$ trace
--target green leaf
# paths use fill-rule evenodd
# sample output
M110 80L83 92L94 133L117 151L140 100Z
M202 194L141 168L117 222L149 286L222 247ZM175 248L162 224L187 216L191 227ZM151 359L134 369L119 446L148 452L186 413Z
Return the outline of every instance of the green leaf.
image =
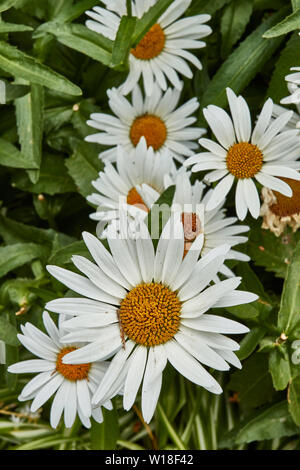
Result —
M300 8L300 0L291 0L292 4L293 11L295 11Z
M290 387L289 385L288 400L288 404L289 410L294 421L299 427L300 425L300 376L296 376L291 382Z
M38 170L28 172L29 177L33 184L39 180L39 170L41 162L42 152L43 122L44 90L42 86L34 84L32 84L29 93L23 97L15 100L17 126L22 153L29 162L33 162ZM26 84L23 80L19 83Z
M239 359L242 360L247 358L256 348L259 343L263 338L265 336L266 332L265 328L261 327L256 327L251 329L249 333L243 338L240 344L240 348L236 353Z
M226 88L229 87L239 94L250 82L262 68L267 60L272 56L280 44L281 38L276 38L269 41L262 38L262 34L272 25L285 15L286 8L284 8L264 22L246 38L221 66L209 84L202 98L202 104L204 107L210 104L214 104L224 108L227 104Z
M272 38L277 37L283 35L300 28L300 8L299 8L290 15L288 16L282 21L277 24L264 33L263 36L265 38Z
M17 338L17 331L15 327L3 316L0 316L0 340L4 341L7 344L11 346L17 346L20 344Z
M160 404L158 403L157 407L159 415L160 415L161 421L171 439L174 443L175 444L177 449L181 450L185 450L186 448L184 444L181 440L176 431L170 422L168 418Z
M279 313L278 316L278 326L280 331L285 333L288 337L292 333L293 329L299 324L300 300L300 240L298 243L291 261L288 266L286 278L284 284Z
M63 0L61 10L60 10L58 15L57 15L55 10L53 10L51 18L55 18L56 21L65 22L70 22L76 19L83 14L87 10L92 7L95 6L95 0L82 0L74 5L69 6L65 6L65 0Z
M9 82L5 80L0 80L0 104L4 104L10 101L23 96L29 92L30 91L30 87L25 85L20 85L12 84Z
M103 165L99 159L97 153L93 151L93 145L87 145L81 142L76 143L73 155L65 162L67 168L70 175L73 179L81 195L85 197L93 192L93 187L90 182L97 179L100 170L102 169Z
M275 390L284 390L287 386L291 378L291 374L290 365L288 357L284 357L282 352L278 350L278 346L270 353L269 360L269 369L272 376L273 383Z
M29 191L36 194L44 193L51 195L71 192L75 192L76 188L65 167L65 158L55 154L45 154L41 165L39 179L37 183L32 183L24 172L15 173L13 179L13 184L18 188L24 191Z
M50 33L54 35L59 42L92 58L104 64L109 66L111 63L113 45L112 41L80 24L62 24L54 22L49 22L41 25L36 31L34 37L36 38L45 33Z
M19 3L20 0L2 0L0 3L0 13L9 9L15 5L15 4Z
M253 4L252 0L233 0L225 7L221 22L222 45L221 50L222 56L225 57L229 54L233 46L240 38L244 32L247 25L250 19L253 9Z
M32 243L24 243L19 244L14 244L4 247L0 247L0 277L4 276L9 272L37 258L41 258L47 256L48 250L44 247L40 245Z
M13 145L4 139L0 138L0 165L2 165L14 168L33 169L38 167L36 163L30 160L26 157Z
M112 53L111 64L113 68L120 67L126 65L128 58L131 46L131 39L135 29L136 21L136 17L122 16L120 24L117 33Z
M78 241L73 243L58 250L54 251L49 260L48 263L54 265L58 265L60 266L71 262L71 257L74 255L80 255L86 258L90 258L89 252L84 242L82 241Z
M26 25L7 23L2 21L2 23L0 20L0 34L18 32L31 31L34 29L31 27Z
M76 95L81 95L82 93L79 87L75 85L63 76L54 71L48 67L40 63L34 58L28 55L3 41L0 41L0 58L1 68L10 74L17 78L19 77L30 82L50 88L67 94Z
M202 0L194 0L191 7L188 11L189 16L190 15L200 14L208 14L212 15L222 8L232 0L216 0L212 1Z
M113 410L109 411L102 407L103 417L103 422L100 424L92 420L91 435L91 446L92 450L112 450L116 449L116 446L119 435L119 431L118 416L115 407Z
M149 30L157 21L168 8L171 4L173 0L161 0L155 3L143 16L143 17L137 20L134 34L132 40L132 44L133 46L137 45Z
M171 213L170 207L172 203L174 197L175 191L175 186L170 186L163 192L157 201L153 205L149 213L145 222L148 227L150 233L152 238L155 246L159 238L164 226L170 217Z
M287 43L285 47L282 51L279 59L276 64L269 86L268 90L266 95L272 98L275 103L280 103L280 100L285 97L289 94L287 87L287 83L285 80L285 76L289 73L291 67L295 66L295 63L300 63L300 54L299 41L300 39L298 33L294 33Z
M268 358L266 354L256 353L244 362L242 370L237 371L232 374L228 387L231 390L238 392L239 399L242 405L248 408L253 408L262 405L271 399L274 391L273 390L271 377L268 368Z
M299 432L299 430L293 422L288 410L288 406L286 401L273 405L252 418L245 424L241 428L237 435L237 443L241 444L256 441L274 439L295 434Z

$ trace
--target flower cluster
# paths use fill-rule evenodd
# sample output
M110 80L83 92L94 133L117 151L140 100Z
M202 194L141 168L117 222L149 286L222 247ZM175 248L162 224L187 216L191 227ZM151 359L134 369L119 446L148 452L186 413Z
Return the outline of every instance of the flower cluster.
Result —
M204 37L210 35L209 14L181 18L192 0L175 0L130 52L128 77L121 87L107 90L108 102L112 114L93 113L87 123L98 131L85 139L108 148L98 154L105 166L93 183L95 191L86 200L97 209L89 216L97 222L97 237L84 231L82 236L92 260L76 255L72 259L76 272L56 266L47 266L49 273L72 291L67 296L47 302L43 318L46 334L27 322L18 336L23 346L37 357L9 366L9 373L37 373L20 394L20 401L33 400L30 411L35 412L54 394L49 421L53 427L57 426L63 413L66 427L72 426L77 414L85 427L90 427L92 418L101 423L101 407L112 409L111 399L122 394L124 410L132 408L140 389L142 414L147 423L152 419L161 390L163 372L168 362L187 379L215 394L223 391L207 367L226 372L230 364L240 368L241 364L234 352L240 344L225 335L246 334L248 328L233 320L210 313L210 309L230 307L256 301L258 295L237 289L242 279L234 275L234 263L250 259L234 247L246 242L248 227L237 222L246 218L248 210L253 218L263 217L263 227L280 234L288 223L295 231L300 225L300 149L299 124L296 113L273 104L271 98L265 102L254 126L246 100L228 88L227 95L230 113L212 104L202 111L211 131L211 138L202 137L210 130L194 126L197 120L193 113L200 107L196 97L180 105L182 85L179 75L189 78L194 74L189 64L201 70L201 61L191 51L205 47ZM102 5L88 12L87 27L111 39L115 39L122 16L127 14L126 0L102 0ZM154 238L151 218L161 197L173 187L174 191L163 229ZM283 104L300 103L300 72L287 76L291 95ZM132 0L132 13L140 19L157 0ZM235 190L236 217L227 216L225 206L233 186ZM47 312L58 314L58 328ZM261 184L263 203L261 207L258 189ZM228 267L228 260L234 260L233 267Z

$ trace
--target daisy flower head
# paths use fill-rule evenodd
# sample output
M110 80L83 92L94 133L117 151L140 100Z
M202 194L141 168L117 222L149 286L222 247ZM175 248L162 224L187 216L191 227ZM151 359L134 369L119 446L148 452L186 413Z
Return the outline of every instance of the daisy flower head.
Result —
M88 125L101 131L86 137L86 141L111 146L108 150L100 153L99 157L105 161L116 161L117 155L117 145L122 145L128 154L133 153L141 138L144 137L148 147L152 147L155 153L162 154L166 149L178 161L182 162L184 158L193 154L193 150L198 147L195 140L205 133L204 129L190 126L197 120L191 115L199 106L198 100L194 98L177 108L180 97L180 91L169 88L163 95L159 88L155 85L151 96L144 98L140 88L137 84L133 89L131 102L122 95L119 90L114 88L107 91L109 99L108 103L115 116L103 113L95 113L91 114L91 120L87 121Z
M182 75L188 78L192 78L193 74L187 62L189 62L199 69L203 69L201 63L197 57L188 51L205 47L205 43L201 39L211 34L211 28L204 23L210 20L210 15L203 14L179 19L190 5L192 0L175 0L150 29L135 47L131 49L129 56L129 73L125 82L122 86L122 92L125 96L132 90L142 76L145 90L147 95L152 95L155 82L163 90L167 89L167 78L175 88L182 89L178 74ZM122 15L127 15L126 0L102 0L105 8L97 6L85 13L92 19L85 22L87 27L115 41ZM132 14L140 19L158 0L132 0Z
M235 225L237 217L226 217L226 213L222 201L214 210L206 211L206 205L211 195L212 189L203 194L206 187L202 182L197 181L192 185L188 173L180 173L176 178L176 188L173 203L176 210L181 210L181 214L184 229L185 249L185 253L188 251L197 236L202 233L204 238L201 256L208 254L213 249L225 243L229 245L230 249L226 255L226 259L233 259L241 261L249 261L250 258L245 254L232 249L236 245L247 242L248 238L239 234L249 231L249 227L245 225ZM233 273L225 264L220 267L220 272L227 277L235 276Z
M90 203L97 206L96 212L90 215L91 219L98 221L97 234L100 238L106 238L106 226L118 230L121 210L126 213L131 222L130 229L134 233L135 227L139 220L144 220L152 206L166 188L173 176L174 166L172 159L168 154L163 156L154 153L152 147L147 148L146 140L143 136L130 156L126 155L123 147L119 146L117 152L117 156L116 169L109 161L105 166L103 172L99 172L99 178L91 183L97 191L86 198Z
M201 364L221 370L229 370L228 362L240 368L240 364L233 351L239 348L239 344L223 334L245 333L249 329L234 321L205 313L212 307L222 307L243 304L257 300L257 295L236 290L242 279L234 277L211 286L210 283L222 265L230 247L226 245L220 246L198 260L204 237L196 237L193 246L184 258L184 234L180 218L170 217L161 234L156 251L146 226L142 223L140 231L141 237L136 240L107 238L111 254L105 248L99 239L88 233L83 233L83 238L95 262L93 263L82 257L74 256L72 260L83 276L55 266L47 266L48 271L57 279L83 297L61 298L47 303L47 309L73 316L74 312L76 316L65 322L65 326L70 332L64 336L64 341L81 341L89 343L78 350L70 353L63 358L64 364L81 364L87 360L98 361L114 356L111 363L93 398L95 406L123 390L123 407L127 410L133 405L140 385L142 389L142 410L145 421L150 422L160 393L163 371L168 361L186 378L214 393L221 394L222 388Z
M61 339L66 332L61 324L66 316L60 315L60 327L58 329L49 314L45 311L42 316L47 335L28 322L21 326L22 334L18 334L18 338L22 345L40 359L31 359L17 363L8 367L8 371L12 373L33 373L37 374L23 389L19 397L19 401L27 401L33 399L30 410L34 413L53 395L55 395L51 406L50 423L52 427L56 428L63 413L65 426L69 428L73 426L77 413L84 427L91 428L90 418L93 417L99 424L103 420L100 406L92 407L91 401L93 393L99 384L107 369L107 362L88 362L78 365L68 365L63 363L64 356L72 351L78 350L80 346L75 343L64 344ZM111 410L111 403L109 399L102 405Z
M287 178L283 178L284 181L289 184L293 191L292 197L287 197L277 192L264 187L262 188L261 197L263 201L260 214L263 218L262 228L271 230L276 236L280 236L285 231L286 227L291 227L294 233L300 228L300 182L296 180L292 180Z
M204 115L219 143L206 139L200 138L199 143L208 151L192 157L186 161L187 166L191 163L193 172L208 170L213 170L205 176L205 181L210 183L218 181L211 194L206 206L207 211L215 209L226 197L235 182L237 182L235 196L235 203L237 215L240 220L244 220L248 210L254 218L258 218L260 211L260 201L254 180L266 187L276 191L288 197L292 197L292 189L283 179L279 179L283 177L300 180L300 162L296 160L300 157L300 139L298 130L283 130L293 115L293 111L287 111L272 121L273 103L271 99L267 100L260 114L253 130L248 105L242 96L237 97L231 89L227 88L227 94L232 118L221 108L211 105L204 109Z

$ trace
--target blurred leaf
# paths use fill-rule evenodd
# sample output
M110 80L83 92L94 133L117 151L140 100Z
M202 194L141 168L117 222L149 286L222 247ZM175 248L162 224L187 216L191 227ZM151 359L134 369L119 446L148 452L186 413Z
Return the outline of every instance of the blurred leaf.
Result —
M32 84L29 93L23 97L15 100L17 126L20 144L22 153L30 162L34 162L38 170L30 171L28 173L30 180L35 184L38 180L40 175L39 170L41 162L42 152L43 122L44 90L42 86L34 84ZM27 82L21 81L22 84L27 84Z
M278 318L278 326L281 332L284 332L288 337L293 330L299 323L300 301L300 242L299 240L293 256L289 265L288 264L286 279L285 279Z
M46 248L40 245L32 243L26 243L22 244L15 244L3 247L0 247L0 278L12 270L17 268L37 258L45 257L48 252Z
M277 24L264 33L263 36L265 38L272 38L283 35L300 28L300 8L299 8L290 15L288 16L282 21Z
M4 341L7 345L13 346L17 346L20 344L17 338L17 331L15 327L3 316L0 316L0 340Z
M188 11L189 15L202 14L208 14L212 15L222 8L232 0L216 0L212 1L204 0L194 0L189 10Z
M79 87L75 85L63 76L44 65L39 63L34 57L28 55L7 43L0 41L0 58L1 68L10 74L17 78L19 77L30 82L63 92L64 93L74 95L81 95L82 93Z
M2 21L0 21L0 34L18 32L31 31L34 29L31 27L26 25L16 24L7 23ZM0 8L1 10L1 6L0 4Z
M262 34L272 25L283 17L287 9L285 8L272 15L269 19L265 21L253 32L248 36L220 67L208 86L202 98L202 105L205 106L212 104L222 107L226 107L227 103L226 92L226 88L229 87L237 93L243 92L243 90L262 68L267 60L271 57L280 44L281 40L277 38L268 41L262 38Z
M1 12L5 11L9 9L16 4L19 3L20 0L2 0L0 3L0 12Z
M269 362L269 369L272 376L273 383L275 390L284 390L287 386L291 378L291 373L289 361L288 356L284 357L282 353L278 350L278 346L270 353Z
M103 422L100 424L93 420L92 419L91 436L91 446L92 450L112 450L116 449L116 446L119 435L119 430L118 417L115 408L110 411L102 407L103 417Z
M221 22L222 45L221 48L222 56L225 57L229 54L233 46L240 38L244 32L249 21L253 10L253 0L233 0L225 7Z

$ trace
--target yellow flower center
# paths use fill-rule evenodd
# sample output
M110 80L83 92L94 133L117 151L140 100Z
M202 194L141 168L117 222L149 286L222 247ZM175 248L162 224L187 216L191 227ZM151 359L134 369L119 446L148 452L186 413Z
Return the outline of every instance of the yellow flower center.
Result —
M154 115L146 114L137 118L136 118L131 127L130 132L130 138L134 146L137 146L141 138L144 137L149 148L150 146L155 150L159 150L165 142L167 137L167 129L165 123L158 117Z
M162 51L165 45L166 37L165 39L165 34L163 30L159 24L154 24L141 40L135 48L131 49L131 53L138 59L145 60L149 60L159 55Z
M139 285L132 289L123 300L120 307L119 312L120 323L125 334L132 340L137 343L147 347L153 346L165 343L174 337L179 328L180 320L181 304L177 296L177 294L164 285L152 282Z
M86 364L65 364L61 361L65 355L77 349L76 347L65 347L57 354L56 369L57 371L70 381L74 381L88 379L88 376L91 364L90 363Z
M241 142L233 145L229 148L226 159L227 169L237 178L251 178L261 170L263 163L263 154L256 145L251 144L247 142Z
M133 187L128 193L127 198L127 204L137 206L141 209L145 211L145 212L149 212L149 210L147 206L144 202L142 198L136 189L136 188Z
M281 217L290 216L300 213L300 181L295 180L287 178L280 178L290 186L293 192L292 198L287 197L277 191L273 191L277 201L277 203L272 205L270 209L274 214Z

